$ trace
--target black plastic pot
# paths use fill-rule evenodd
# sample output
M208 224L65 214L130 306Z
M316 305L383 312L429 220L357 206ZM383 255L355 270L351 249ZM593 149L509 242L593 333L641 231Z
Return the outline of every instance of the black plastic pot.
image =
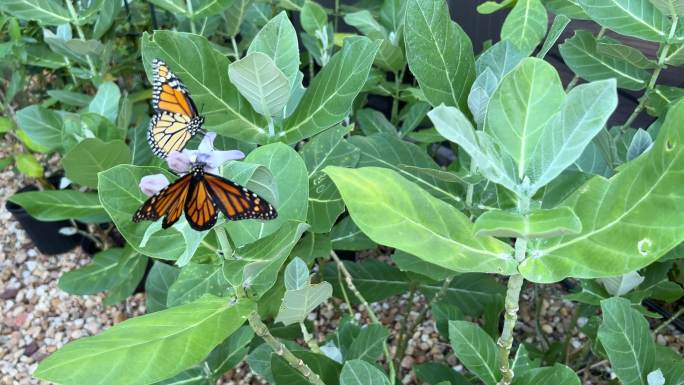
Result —
M67 236L58 232L62 227L72 227L71 223L67 220L47 222L38 220L27 213L24 208L12 202L8 201L5 205L6 208L21 225L29 237L42 254L53 255L63 253L71 250L80 244L82 237L77 234ZM27 186L17 191L17 193L37 190L36 186Z

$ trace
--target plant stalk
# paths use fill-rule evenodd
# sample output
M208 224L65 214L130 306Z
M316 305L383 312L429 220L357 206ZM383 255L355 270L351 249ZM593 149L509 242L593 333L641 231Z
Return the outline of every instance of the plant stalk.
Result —
M235 36L232 36L231 39L231 44L234 51L234 57L236 61L240 59L240 54Z
M321 353L320 347L316 341L313 337L308 331L304 322L300 322L299 324L300 326L303 338L308 347L315 353Z
M273 350L278 355L285 359L289 365L298 371L313 385L325 385L318 375L309 368L304 361L298 358L284 345L271 334L268 328L261 320L258 312L254 311L248 316L248 321L257 336L261 337Z
M193 34L197 34L197 32L196 27L194 23L194 13L192 4L192 0L186 0L186 7L188 14L188 15L191 31Z
M355 286L351 275L334 251L330 253L337 266L339 271L341 271L345 278L348 287L357 298L366 311L373 324L381 324L377 316L361 293ZM386 340L383 344L383 349L386 361L388 365L391 385L395 385L396 373L393 361L388 348Z
M654 90L657 80L661 72L666 66L667 56L672 45L670 41L672 40L676 31L679 19L676 13L673 17L673 21L668 38L668 42L661 46L661 52L659 56L656 68L653 72L649 82L644 93L640 99L638 104L621 128L624 133L634 122L644 109L647 101L649 97Z
M677 319L683 314L684 314L684 307L682 307L671 317L657 327L653 332L653 336L657 335L657 334L667 326Z
M66 3L72 22L76 28L78 34L81 41L86 41L84 33L81 27L78 22L78 16L73 5L73 0L67 0ZM90 55L86 55L86 59L93 79L96 75L96 72L94 64Z

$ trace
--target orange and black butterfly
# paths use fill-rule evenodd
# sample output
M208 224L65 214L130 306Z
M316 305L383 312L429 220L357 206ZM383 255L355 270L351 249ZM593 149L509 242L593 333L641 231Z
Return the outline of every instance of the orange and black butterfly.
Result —
M194 165L191 171L178 179L146 201L133 216L133 221L137 223L143 220L155 221L164 216L162 227L166 229L178 221L183 211L188 222L192 228L199 231L208 230L216 223L219 210L230 220L251 219L269 220L277 218L277 213L271 204L253 192L225 178L204 171L204 164L199 163Z
M163 61L156 58L153 62L153 91L152 104L154 112L148 132L148 141L155 155L164 158L172 151L181 151L192 137L201 130L204 118L198 114L197 109L186 88Z

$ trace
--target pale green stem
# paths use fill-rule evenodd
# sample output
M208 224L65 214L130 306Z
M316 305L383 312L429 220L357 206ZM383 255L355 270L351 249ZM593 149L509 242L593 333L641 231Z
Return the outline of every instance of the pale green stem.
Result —
M234 56L235 60L239 60L240 58L240 53L238 47L237 40L236 42L235 36L232 36L231 39L231 44L234 51Z
M335 252L333 250L331 256L337 265L338 269L344 275L346 284L359 301L371 320L375 324L381 324L381 323L367 301L353 283L353 278ZM394 385L396 378L396 373L393 361L388 349L386 341L383 344L383 350L388 366L391 384Z
M511 368L509 359L513 342L513 334L518 316L520 292L524 282L524 278L521 274L517 273L510 276L508 281L505 302L504 324L502 332L497 342L500 358L500 370L503 375L499 385L510 385L513 379L514 374ZM527 248L527 239L523 238L517 238L515 244L515 253L514 258L519 263L525 259ZM530 201L530 196L520 196L518 203L518 212L524 215L529 211Z
M197 34L196 25L195 27L194 20L194 13L193 9L192 0L186 0L186 7L188 14L188 15L191 31L193 34Z
M352 319L354 315L351 303L348 297L346 290L344 286L345 286L343 282L341 270L339 268L338 271L338 279L341 291L342 291L343 297L347 305L347 309Z
M399 94L399 90L402 80L404 76L405 67L398 72L394 72L395 78L395 91L393 96L393 100L391 114L391 123L396 126L398 123L398 116Z
M86 41L85 36L82 29L78 23L78 16L72 3L72 0L66 0L66 4L72 21L76 29L78 34L81 41ZM86 55L86 59L93 79L97 73L91 57L90 55Z
M304 322L300 322L299 324L301 329L302 335L304 339L305 342L314 353L320 353L321 351L319 346L316 341L308 331Z
M248 316L248 321L257 336L261 337L272 349L277 355L285 359L288 364L299 372L313 385L325 385L318 375L309 368L304 361L298 358L285 346L271 334L268 328L261 320L258 313L255 311Z
M270 138L275 136L274 119L270 116L267 117L268 125L268 130Z
M222 251L224 259L233 259L233 249L227 234L224 228L219 226L214 228L216 236Z
M654 70L644 93L640 99L638 104L627 120L621 128L622 131L626 131L641 113L644 109L647 101L652 92L654 91L657 80L661 72L666 66L667 56L671 46L670 42L673 38L678 24L678 18L675 13L670 32L669 31L668 42L661 46L661 51L655 70Z
M683 314L684 314L684 307L682 307L671 317L660 325L654 330L652 334L655 336L657 334L668 325L678 318Z

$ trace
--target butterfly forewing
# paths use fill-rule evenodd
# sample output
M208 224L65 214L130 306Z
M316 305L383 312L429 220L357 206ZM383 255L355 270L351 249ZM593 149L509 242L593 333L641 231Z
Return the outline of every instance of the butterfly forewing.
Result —
M150 220L155 221L164 216L163 228L167 228L174 224L179 218L183 210L183 203L186 198L191 180L191 175L188 174L175 181L158 193L148 199L137 211L133 217L133 222L139 222L143 220Z
M257 219L268 220L277 218L277 213L271 204L253 192L229 180L213 174L205 174L204 179L211 190L213 196L216 204L220 210L229 220L248 219Z
M193 229L200 231L207 230L212 227L216 222L218 213L215 202L208 189L204 178L200 175L193 178L192 184L190 189L190 193L185 201L185 215L188 222Z

